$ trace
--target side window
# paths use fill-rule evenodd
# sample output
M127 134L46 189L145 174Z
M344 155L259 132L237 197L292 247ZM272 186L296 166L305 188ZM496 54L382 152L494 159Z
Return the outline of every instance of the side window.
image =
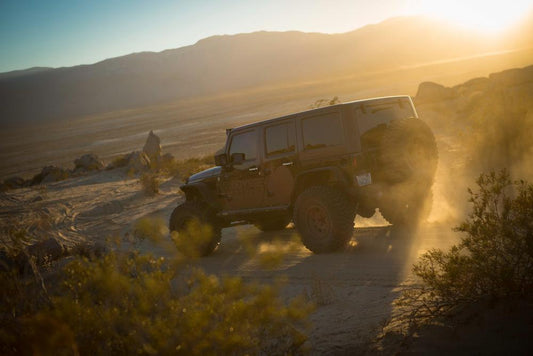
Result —
M332 113L321 116L317 116L308 118L302 120L302 128L304 148L305 150L309 150L333 146L342 145L344 141L342 124L340 114L338 113Z
M255 160L257 156L257 147L256 130L252 131L249 131L242 133L237 134L233 136L231 142L229 152L230 158L233 153L245 153L245 161Z
M265 130L265 140L266 156L272 156L280 154L294 152L295 150L295 139L293 131L288 123L285 123L277 125L268 127Z

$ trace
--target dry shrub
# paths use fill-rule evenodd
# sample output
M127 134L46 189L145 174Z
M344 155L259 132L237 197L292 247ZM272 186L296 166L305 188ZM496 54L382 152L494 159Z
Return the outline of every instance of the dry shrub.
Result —
M209 167L214 166L214 155L208 155L206 156L198 157L181 160L175 160L174 158L162 159L158 166L158 170L165 174L171 176L175 176L179 177L183 179L191 175Z
M139 180L142 186L143 191L146 195L151 196L153 196L159 193L159 186L160 182L158 177L156 174L152 173L143 173Z
M508 173L504 170L498 173L483 174L477 179L478 191L469 190L472 211L466 220L454 230L467 234L459 243L446 252L435 248L423 255L412 270L421 279L423 285L406 289L398 305L403 308L410 320L420 320L449 312L459 307L484 300L498 300L512 298L531 298L533 289L533 185L524 181L511 182Z
M157 258L152 255L116 247L99 258L77 257L63 267L56 282L47 286L49 293L43 293L44 285L39 285L34 279L23 280L13 272L0 272L2 285L1 300L0 354L7 354L108 354L177 354L194 355L217 354L292 354L300 352L305 339L306 319L313 307L300 297L286 302L279 295L280 285L266 285L244 282L240 277L220 277L207 274L197 269L187 269L183 260L176 264L174 258ZM144 219L136 225L136 233L141 239L160 240L164 234L163 222ZM36 299L42 293L44 302L38 303Z

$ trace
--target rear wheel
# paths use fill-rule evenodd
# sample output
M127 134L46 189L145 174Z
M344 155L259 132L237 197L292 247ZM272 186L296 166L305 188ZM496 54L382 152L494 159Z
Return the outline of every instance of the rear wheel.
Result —
M211 208L206 204L194 201L188 201L175 208L170 217L169 226L174 241L178 250L188 257L195 257L206 256L212 253L220 243L221 235L221 229Z
M307 189L298 197L295 205L294 216L294 223L301 236L302 242L308 249L315 253L324 253L336 251L345 246L352 236L355 213L353 205L350 201L342 192L327 186L315 186Z

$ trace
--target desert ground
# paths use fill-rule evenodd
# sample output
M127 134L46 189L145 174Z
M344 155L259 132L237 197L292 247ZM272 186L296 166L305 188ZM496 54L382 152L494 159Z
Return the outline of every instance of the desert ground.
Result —
M378 215L371 219L357 219L352 241L344 251L332 254L314 255L293 238L296 232L291 225L285 231L264 233L250 225L224 229L220 247L210 256L192 263L212 274L239 276L246 280L270 284L283 277L288 279L282 295L288 299L303 294L317 303L318 307L311 317L312 327L309 337L312 354L346 354L364 350L394 313L392 303L398 295L400 287L411 280L410 268L416 257L429 248L446 248L456 241L456 237L447 226L436 221L424 224L414 235L395 230ZM51 221L54 237L66 245L73 245L89 241L104 241L107 237L120 236L127 241L137 220L144 217L167 220L175 206L183 200L178 179L169 179L161 184L160 193L154 197L148 197L142 192L137 178L129 178L124 173L114 170L49 184L44 188L24 188L1 195L0 215L4 223L10 218ZM267 269L260 261L262 253L276 248L281 244L291 247L280 264ZM143 241L140 245L126 244L122 248L135 248L152 252L159 256L170 256L175 252L171 244L166 248ZM251 256L245 247L251 245L258 253Z
M456 203L466 201L466 187L473 182L467 179L469 158L461 139L454 131L439 129L439 121L454 119L455 106L440 101L435 104L421 104L418 108L419 114L434 126L439 150L439 165L434 186L435 200L430 218L414 232L400 231L387 224L378 213L371 219L356 218L353 239L345 250L334 254L314 255L292 238L297 233L292 227L278 233L262 233L251 225L224 229L221 244L214 254L192 263L213 274L241 276L245 279L271 284L281 276L288 278L283 296L289 298L303 293L319 305L311 317L313 327L308 337L311 354L356 354L365 350L394 314L393 302L397 297L401 287L412 282L411 266L419 255L431 248L449 248L460 236L451 229L463 212ZM198 99L140 110L123 111L48 125L45 134L39 134L45 127L12 127L1 131L1 174L4 178L15 174L29 176L48 164L67 166L77 157L88 152L95 153L108 162L118 154L140 150L150 128L161 137L163 150L183 158L211 153L224 144L224 128L309 108L315 98L327 97L326 92L317 90L325 83L308 83L304 94L292 87L281 90L263 89L253 93L236 93L225 96ZM67 247L86 242L104 241L110 236L119 236L127 242L136 221L145 216L167 221L172 211L184 198L179 189L184 177L168 177L161 182L159 194L148 196L143 193L138 177L129 175L122 169L113 169L43 185L11 190L0 194L0 218L2 225L14 222L47 222L49 234ZM343 100L399 93L415 93L417 84L408 81L391 81L384 75L366 78L374 83L379 80L397 83L365 91L365 77L333 82L331 90ZM265 269L258 261L262 253L274 247L279 242L294 246L275 269ZM170 251L146 242L139 245L125 244L123 248L139 248L165 257ZM413 72L427 70L423 67L406 69L390 74L396 78L408 78ZM456 84L466 76L472 77L470 72L447 77L446 85ZM253 245L258 254L251 255L246 252L245 242ZM429 72L435 72L435 66L453 66L454 63L432 64ZM357 80L358 89L346 84ZM485 57L482 62L496 60Z
M311 317L312 327L309 336L309 347L312 354L352 354L364 351L394 313L393 303L403 285L411 282L411 266L419 255L430 248L447 248L457 240L457 235L451 231L449 224L450 215L443 214L449 204L443 197L443 189L438 180L434 188L437 201L429 221L421 226L417 232L407 234L392 227L378 213L371 219L356 218L353 239L345 250L334 254L314 255L294 238L297 233L291 225L285 231L264 233L250 225L224 229L221 244L214 254L192 263L213 274L239 276L246 280L270 284L282 277L288 279L282 295L288 299L303 294L317 303L318 307ZM104 242L108 237L119 236L127 241L137 220L146 217L167 221L172 211L185 198L179 189L182 178L167 178L160 184L160 193L151 198L143 192L137 176L129 176L124 170L116 169L43 185L12 190L0 195L0 217L6 225L13 219L36 222L45 221L50 222L53 237L66 246L89 242ZM445 178L451 163L456 167L464 163L446 137L439 137L439 143L441 162L438 177ZM290 247L281 264L267 269L260 261L262 254L278 247L280 243ZM141 244L124 244L125 249L140 249L162 256L169 256L176 252L170 243L166 248L145 242ZM251 245L258 253L251 255L246 247ZM168 147L163 139L163 147Z

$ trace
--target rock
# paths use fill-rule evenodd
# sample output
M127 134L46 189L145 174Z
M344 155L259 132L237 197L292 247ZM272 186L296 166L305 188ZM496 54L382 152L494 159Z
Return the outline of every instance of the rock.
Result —
M90 171L99 170L103 168L104 166L103 162L99 160L97 155L90 153L92 154L86 154L82 156L74 161L75 167L74 171L77 172Z
M108 170L110 170L127 166L128 165L129 155L120 155L116 157L115 157L112 162L107 165L105 169Z
M132 171L134 173L139 173L148 170L150 167L150 163L151 163L150 159L144 152L136 151L128 155L128 161L127 168L128 166L128 171Z
M14 189L23 187L25 185L25 181L23 178L16 176L8 178L5 181L4 179L3 185L8 189Z
M506 86L513 86L531 82L533 81L533 65L523 68L517 68L511 69L496 73L489 74L489 78L494 84Z
M66 252L66 250L58 241L53 238L49 238L48 240L41 241L29 246L22 252L17 255L14 260L20 274L24 275L33 274L32 263L33 261L37 267L58 259L64 256Z
M453 99L457 97L457 91L453 88L448 88L436 83L430 82L422 82L419 86L415 99L417 103L425 103L436 102Z
M63 256L65 249L57 240L53 238L49 238L49 239L35 243L27 248L27 253L31 256L35 257L38 264L42 264L51 261L56 260Z
M485 91L489 87L490 83L489 79L485 77L478 77L480 78L475 78L454 87L460 95L465 95L463 96L470 97L474 93Z
M151 131L150 131L145 144L143 148L143 152L150 158L150 160L157 162L159 161L161 155L161 151L160 138Z
M53 182L63 180L69 177L70 174L69 171L55 166L44 166L41 172L33 177L29 185L33 185Z

